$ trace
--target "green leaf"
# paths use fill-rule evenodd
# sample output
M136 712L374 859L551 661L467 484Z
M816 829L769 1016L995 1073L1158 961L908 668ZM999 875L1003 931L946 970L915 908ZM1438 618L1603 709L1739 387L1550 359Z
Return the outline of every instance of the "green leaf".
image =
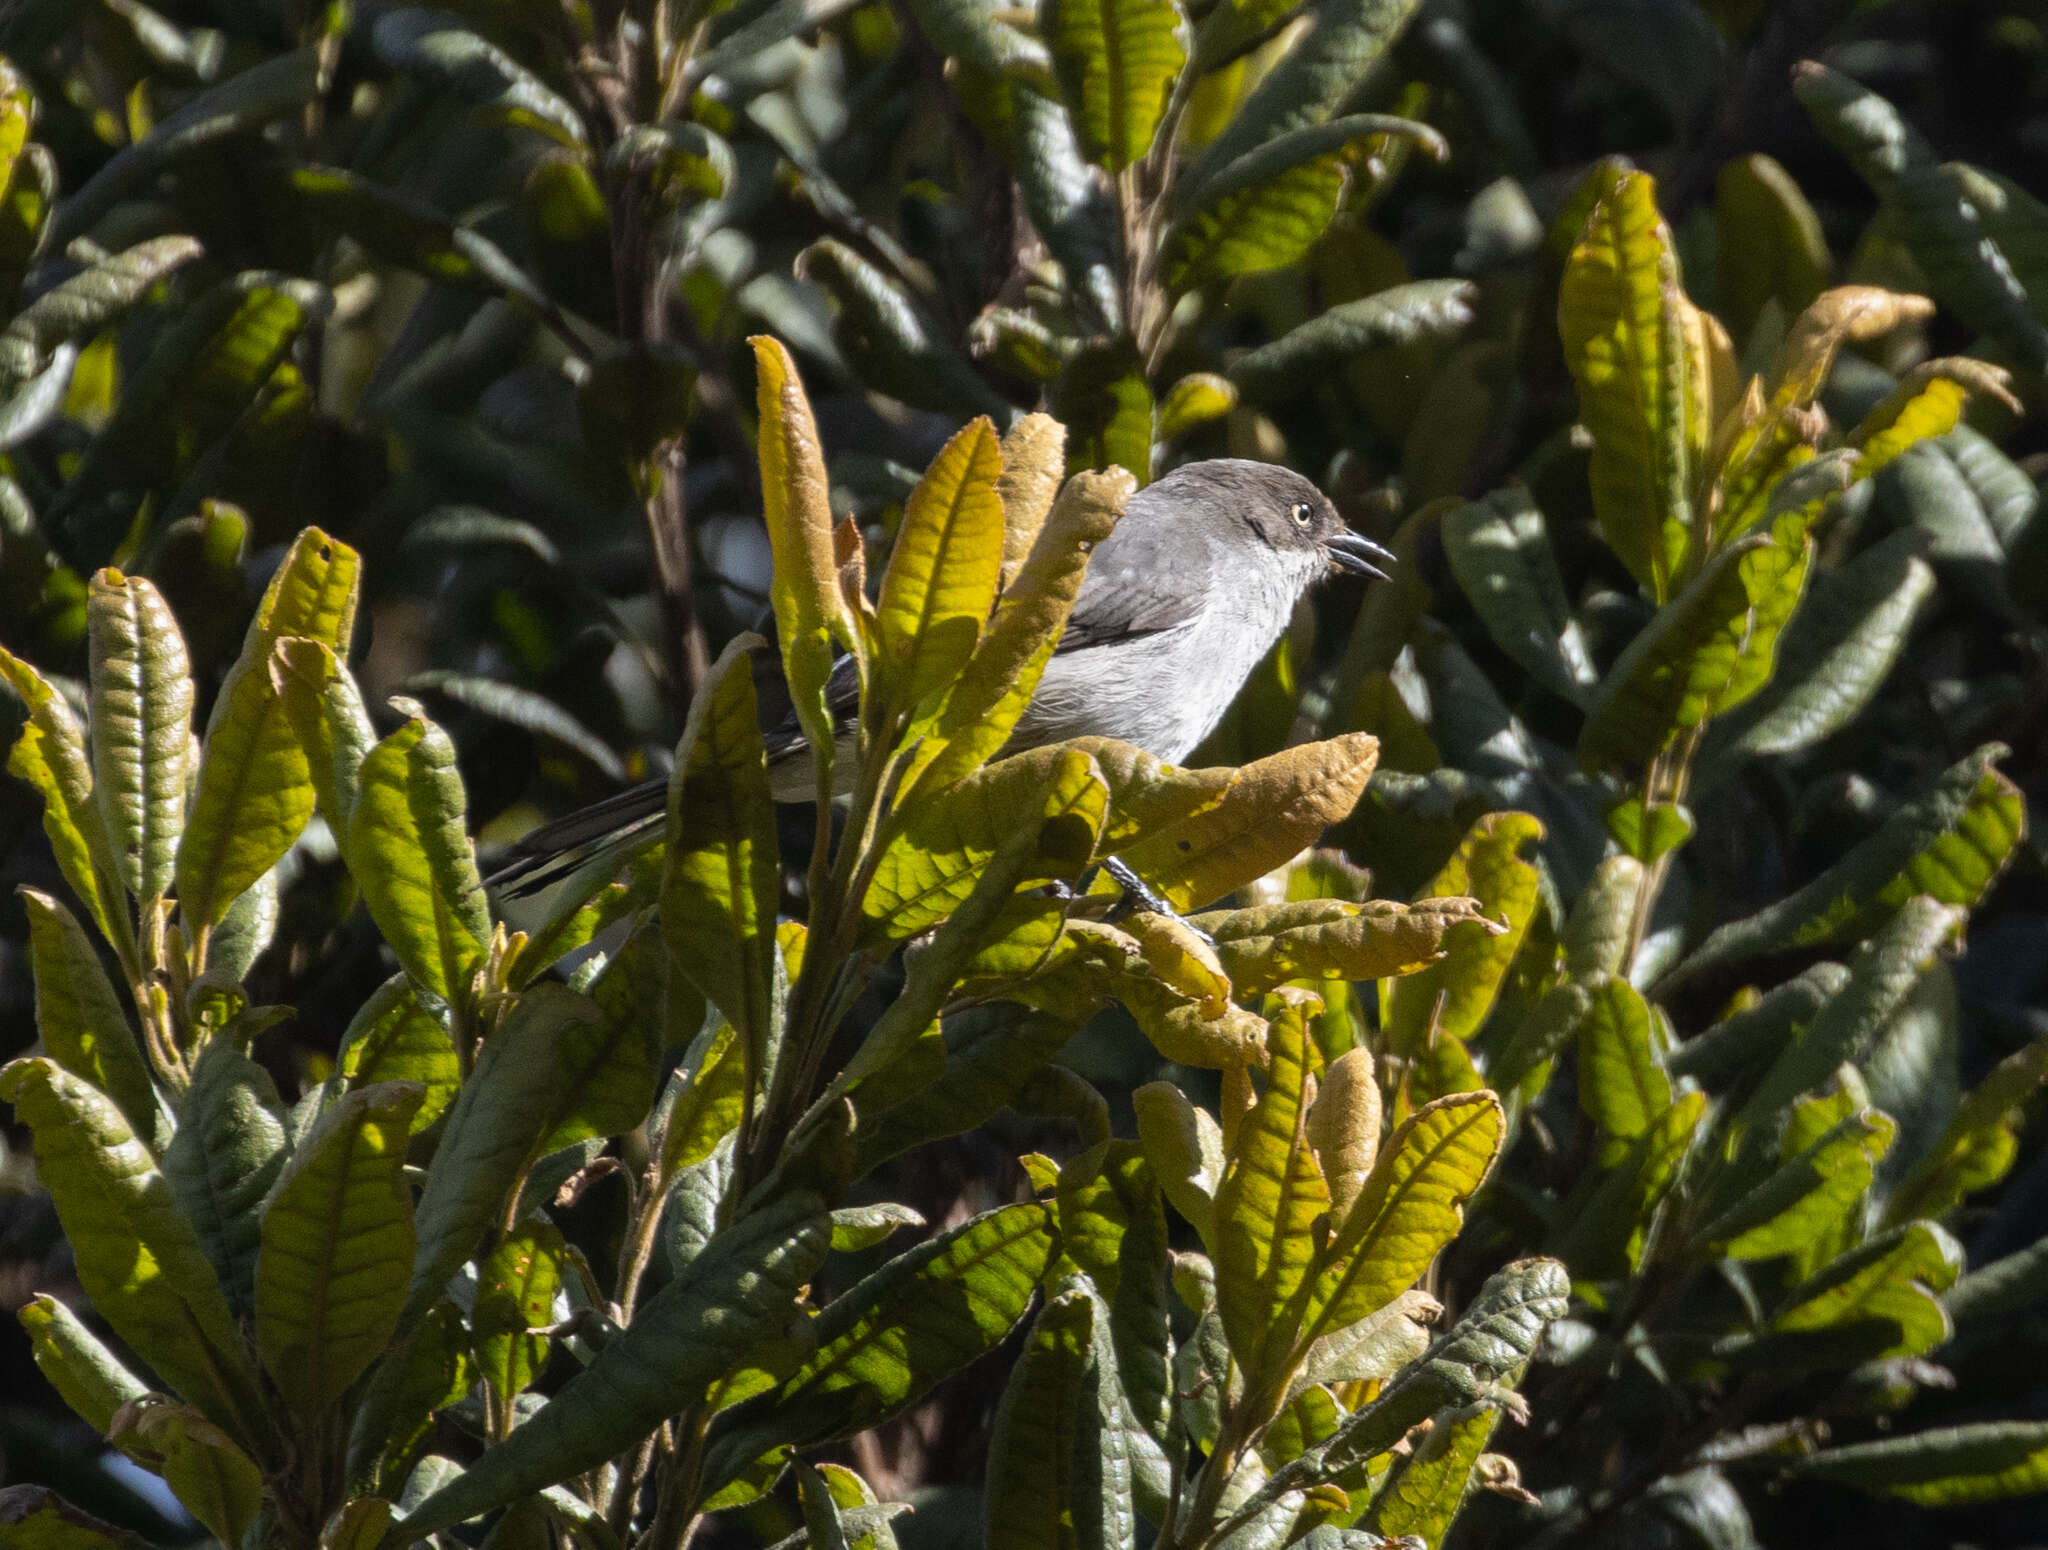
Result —
M1778 1333L1830 1330L1881 1320L1897 1326L1898 1337L1878 1354L1886 1356L1918 1356L1947 1341L1952 1327L1939 1297L1956 1281L1965 1263L1961 1245L1936 1224L1918 1220L1844 1255L1796 1292L1792 1301L1775 1317L1771 1328Z
M271 677L271 657L282 639L302 636L344 656L350 644L358 596L360 563L356 552L313 527L302 531L271 581L211 712L192 806L178 857L177 881L181 912L191 926L217 925L237 897L277 863L296 840L313 810L316 790L304 749L284 711Z
M1610 1139L1603 1160L1612 1164L1626 1148L1624 1144L1645 1135L1672 1103L1672 1084L1659 1063L1659 1045L1669 1039L1657 1028L1657 1013L1625 979L1614 977L1595 988L1588 1015L1578 1024L1580 1106Z
M411 1196L403 1171L411 1120L422 1094L410 1084L386 1083L352 1090L326 1111L292 1156L262 1214L255 1292L255 1333L266 1364L283 1397L302 1414L317 1418L382 1354L396 1326L416 1245Z
M52 1490L39 1485L13 1485L0 1489L0 1533L4 1533L8 1544L21 1550L147 1550L147 1542L140 1535L106 1522L69 1503Z
M1996 743L1984 745L1945 772L1929 791L1897 808L1880 829L1800 890L1750 916L1721 926L1673 972L1672 979L1688 979L1707 968L1761 954L1845 939L1870 931L1918 893L1963 909L1974 907L2004 869L2025 830L2024 802L2016 787L1993 766L2009 751Z
M1420 972L1380 984L1384 1047L1390 1053L1416 1058L1434 1035L1469 1040L1484 1025L1534 917L1540 891L1537 868L1520 857L1523 846L1542 839L1543 825L1528 813L1490 813L1477 822L1420 896L1475 897L1485 915L1453 926L1445 935L1445 956Z
M586 990L602 1015L600 1020L569 1025L558 1034L555 1049L558 1078L551 1124L534 1151L541 1157L588 1139L629 1134L647 1119L654 1103L661 1058L666 963L660 921L645 921L606 963Z
M318 805L336 836L345 836L359 793L359 771L377 737L354 680L342 665L333 647L321 641L289 636L274 647L269 673L273 693L281 700L289 726L306 759Z
M730 1024L723 1024L712 1037L695 1074L670 1111L664 1133L662 1160L664 1175L690 1168L711 1156L725 1136L736 1130L741 1122L746 1097L744 1052Z
M936 1383L998 1345L1025 1314L1054 1248L1052 1212L1043 1205L1025 1202L982 1215L897 1257L833 1301L814 1322L817 1352L774 1392L761 1395L722 1420L707 1454L705 1484L722 1486L768 1448L784 1441L800 1448L853 1435L880 1423L922 1397Z
M1930 1507L1945 1507L2031 1495L2048 1488L2048 1421L2015 1421L1966 1424L1810 1453L1791 1462L1791 1467L1803 1478L1852 1487Z
M1768 559L1755 566L1747 562L1779 553L1770 537L1755 535L1718 552L1678 597L1660 610L1622 653L1595 692L1579 742L1580 761L1589 771L1608 768L1634 773L1684 735L1736 703L1746 655L1764 646L1759 633L1781 625L1791 611L1781 603L1786 579ZM1793 600L1804 577L1803 563L1793 584Z
M400 972L377 988L359 1009L341 1038L338 1059L339 1073L351 1088L392 1081L416 1084L422 1088L422 1099L412 1121L415 1131L428 1127L448 1106L462 1084L459 1060L444 1021L421 1003L417 991L407 976Z
M95 438L52 513L60 521L107 491L142 485L179 486L207 453L249 426L261 395L281 371L297 376L288 358L301 333L332 312L332 293L311 282L264 270L230 276L176 315L139 369L124 383L113 413Z
M168 890L184 816L193 689L183 640L160 594L148 580L107 568L92 578L89 607L92 693L90 724L95 791L125 886L140 901L160 897Z
M1141 1147L1159 1186L1183 1218L1193 1225L1212 1255L1215 1244L1214 1196L1226 1167L1222 1136L1216 1121L1206 1110L1196 1108L1176 1084L1155 1081L1137 1089L1132 1095Z
M859 1252L885 1241L900 1228L921 1228L928 1225L925 1218L910 1207L890 1201L868 1206L843 1207L832 1211L832 1248L838 1252Z
M1873 407L1849 435L1849 442L1859 450L1851 472L1852 481L1871 477L1915 445L1947 435L1958 427L1964 406L1973 394L1995 397L2017 414L2020 405L2008 390L2009 374L1978 360L1957 357L1922 362L1904 376L1890 394Z
M1052 390L1052 410L1068 428L1067 467L1069 474L1118 467L1128 470L1141 486L1151 481L1154 404L1135 342L1125 335L1113 341L1087 346L1072 356Z
M1685 564L1690 536L1692 459L1686 419L1690 385L1683 296L1672 238L1656 209L1653 180L1632 171L1616 177L1597 204L1567 263L1559 297L1559 325L1568 364L1578 385L1581 421L1593 438L1591 473L1595 510L1604 538L1657 603L1671 599Z
M581 118L571 105L499 47L461 25L456 18L444 12L408 9L384 13L375 23L372 34L377 54L391 67L419 79L422 85L483 109L505 122L537 130L559 143L575 147L585 139Z
M1062 1169L1056 1192L1061 1252L1047 1279L1054 1290L1071 1289L1078 1278L1096 1297L1092 1402L1083 1407L1082 1502L1094 1501L1103 1520L1101 1535L1122 1544L1134 1537L1133 1495L1150 1516L1163 1509L1172 1482L1166 1447L1171 1428L1173 1403L1169 1360L1168 1233L1159 1186L1142 1150L1130 1141L1109 1141L1090 1148Z
M1090 158L1115 174L1145 156L1165 111L1168 94L1185 60L1179 12L1171 0L1050 0L1039 24L1051 50L1065 100Z
M938 1076L882 1107L879 1115L859 1108L857 1167L862 1174L910 1148L973 1129L1001 1112L1032 1077L1047 1066L1083 1019L1033 1011L1011 1004L959 1012L944 1019L944 1064Z
M450 1110L416 1213L418 1245L400 1328L404 1332L442 1297L450 1278L474 1252L489 1223L496 1221L531 1160L552 1117L559 1086L557 1043L565 1028L600 1016L589 1001L559 985L543 983L524 992L503 1024L485 1044Z
M1752 1134L1752 1146L1766 1146L1776 1138L1794 1098L1823 1085L1844 1065L1860 1066L1941 953L1957 939L1963 922L1962 912L1919 896L1906 902L1895 917L1860 949L1839 988L1803 1028L1795 1026L1736 1117L1736 1130Z
M1254 150L1286 134L1329 120L1359 86L1400 34L1415 10L1414 0L1310 0L1305 9L1311 24L1305 36L1265 75L1228 124L1181 175L1198 184ZM1219 48L1231 39L1203 37L1204 66L1223 62ZM1251 36L1264 29L1253 19Z
M1251 396L1272 401L1310 389L1320 371L1376 349L1456 334L1475 320L1476 286L1465 280L1423 280L1396 285L1356 301L1343 303L1238 358L1228 369L1229 378Z
M408 1511L401 1527L415 1539L595 1467L631 1447L676 1411L701 1403L708 1388L763 1340L782 1333L796 1313L798 1295L822 1264L830 1239L829 1222L818 1196L798 1190L719 1232L676 1277L637 1309L631 1325L600 1349L593 1361L503 1441ZM723 1484L758 1456L758 1448L722 1472L715 1466L707 1470L707 1484Z
M8 770L36 788L44 803L43 826L61 872L124 963L134 966L135 948L111 841L93 794L94 781L84 733L68 704L36 670L0 648L0 673L26 706L26 720L9 756Z
M1725 161L1717 177L1715 201L1716 287L1720 310L1737 339L1746 339L1767 302L1776 301L1784 317L1795 317L1818 296L1832 275L1833 261L1818 217L1791 175L1768 155L1752 154Z
M1083 154L1075 122L1047 85L1043 90L1017 81L987 83L995 111L1010 108L1013 121L1006 132L991 137L1009 143L1011 167L1029 217L1064 272L1066 297L1089 335L1107 339L1123 333L1127 325L1120 279L1123 267L1121 229L1116 205ZM972 93L977 84L970 77L961 83Z
M8 390L46 370L61 345L81 343L116 323L152 290L156 283L202 254L202 244L190 236L175 235L149 239L88 267L46 291L15 316L0 334L0 382Z
M1485 1090L1450 1094L1423 1106L1388 1139L1355 1204L1335 1228L1315 1278L1309 1312L1296 1343L1305 1344L1323 1334L1348 1327L1382 1309L1410 1287L1463 1224L1463 1205L1484 1181L1500 1148L1504 1122L1500 1101Z
M106 976L97 951L75 919L56 900L31 888L22 888L21 896L28 919L36 1004L36 1027L46 1053L65 1069L114 1100L136 1134L159 1152L171 1137L147 1065L123 1004Z
M1709 762L1788 753L1810 747L1848 725L1869 703L1889 675L1935 592L1935 573L1917 551L1924 545L1920 534L1907 532L1888 538L1819 580L1782 639L1777 672L1769 686L1716 730L1704 759Z
M1818 63L1803 60L1793 70L1794 93L1822 133L1843 151L1897 219L1908 246L1936 292L1965 322L1999 339L2026 367L2037 372L2048 366L2048 333L1997 237L1986 225L1968 182L1958 169L1937 164L1932 149L1887 100Z
M547 1362L549 1337L528 1331L554 1323L554 1302L566 1267L565 1249L560 1231L545 1220L529 1219L502 1237L479 1266L476 1302L471 1322L477 1368L491 1392L497 1425L508 1432L513 1400L530 1386Z
M972 655L996 601L1004 547L1004 512L996 486L1003 469L994 426L985 418L978 418L948 441L910 495L881 583L875 618L875 676L893 709L922 721L933 697L948 689Z
M261 1410L232 1312L194 1230L180 1210L167 1179L111 1100L45 1058L12 1062L0 1076L0 1096L15 1104L18 1118L35 1132L38 1176L50 1191L76 1257L78 1278L100 1315L178 1394L248 1441Z
M1459 1509L1471 1481L1473 1469L1499 1421L1499 1408L1487 1407L1475 1414L1443 1418L1411 1454L1396 1460L1376 1494L1367 1521L1370 1531L1385 1536L1417 1535L1427 1544L1438 1545Z
M182 1505L224 1545L238 1544L266 1506L264 1480L256 1464L220 1429L187 1406L157 1402L139 1406L133 1424L111 1439L132 1447L125 1439L135 1438L157 1472Z
M985 1543L993 1550L1081 1550L1080 1521L1100 1511L1099 1500L1079 1482L1081 1409L1089 1397L1087 1379L1094 1334L1095 1302L1084 1290L1075 1290L1050 1299L1034 1323L1029 1339L1005 1386L990 1441L990 1468L983 1508Z
M508 296L540 311L549 306L544 292L505 251L479 231L451 220L429 204L378 184L346 168L307 164L277 166L262 194L281 214L280 224L303 225L318 238L347 237L377 259L435 281Z
M115 1413L150 1392L147 1383L128 1369L66 1305L48 1294L37 1294L19 1308L16 1315L31 1341L36 1366L72 1409L102 1436L110 1431Z
M359 794L342 847L373 920L409 975L424 991L444 1000L468 994L470 978L491 938L491 927L465 817L466 803L453 745L441 729L416 713L406 724L372 749L361 765Z
M433 1433L435 1413L463 1400L471 1392L474 1377L466 1319L450 1301L436 1306L373 1367L364 1384L355 1412L349 1440L348 1479L367 1482L393 1496L411 1469Z
M1947 1127L1885 1202L1889 1221L1944 1215L1965 1197L1999 1183L2017 1159L2025 1106L2048 1078L2048 1037L2039 1037L2001 1060L1958 1105Z
M1895 1124L1878 1110L1864 1108L1848 1114L1809 1145L1795 1151L1732 1206L1701 1229L1700 1238L1720 1254L1735 1260L1758 1260L1806 1253L1843 1219L1869 1189L1877 1166L1895 1134ZM1787 1130L1788 1139L1796 1134L1799 1107L1825 1107L1825 1100L1803 1099L1795 1106L1794 1127Z
M1156 408L1156 435L1161 442L1170 441L1201 426L1226 417L1238 405L1238 389L1228 378L1211 372L1191 372L1179 378Z
M1330 1192L1312 1148L1305 1142L1309 1046L1304 1007L1290 1004L1271 1018L1265 1090L1238 1124L1214 1203L1217 1303L1234 1358L1254 1382L1270 1380L1291 1351L1298 1331L1282 1314L1317 1271L1317 1244L1313 1224L1330 1211Z
M180 1208L190 1220L238 1318L253 1318L264 1203L290 1155L282 1107L270 1075L225 1036L214 1038L201 1053L182 1107L181 1123L164 1156L164 1172Z
M59 204L50 219L47 240L58 252L75 237L89 232L122 201L151 182L176 161L206 145L251 133L270 121L302 109L315 100L322 88L319 49L310 46L272 56L191 98L156 123L148 134L124 147L101 165L95 174Z
M1517 486L1445 513L1441 523L1445 552L1454 575L1497 646L1541 683L1572 703L1585 705L1599 676L1566 594L1543 517L1526 490Z
M1314 899L1246 909L1220 911L1194 917L1190 923L1212 936L1219 961L1237 994L1255 994L1294 980L1370 981L1405 974L1441 959L1475 925L1482 935L1500 935L1486 916L1487 905L1479 899L1428 897L1407 905L1381 899L1358 904L1336 899Z
M1357 115L1309 125L1278 136L1201 176L1184 175L1175 186L1173 205L1181 213L1161 239L1162 275L1175 291L1190 290L1206 282L1283 267L1301 259L1329 225L1345 185L1355 142L1379 142L1394 136L1419 141L1441 160L1448 152L1440 136L1423 125L1384 115Z
M901 283L847 244L825 237L802 251L796 260L795 275L823 287L837 304L831 334L841 353L858 369L862 382L912 405L957 418L964 412L985 414L1007 421L1015 411L977 375L972 365L952 347L947 331Z
M743 635L727 647L693 703L671 781L661 920L671 976L693 983L740 1032L743 1088L752 1093L762 1083L775 1030L773 1000L775 925L780 888L774 813L747 649L756 638Z

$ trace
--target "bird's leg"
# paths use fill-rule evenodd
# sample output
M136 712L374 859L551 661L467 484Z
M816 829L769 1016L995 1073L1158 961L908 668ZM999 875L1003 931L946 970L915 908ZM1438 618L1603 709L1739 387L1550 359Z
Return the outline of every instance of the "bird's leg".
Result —
M1112 912L1111 919L1135 910L1160 915L1181 924L1213 947L1213 939L1198 927L1194 926L1165 899L1156 892L1127 864L1117 857L1110 857L1101 862L1102 869L1123 889L1123 898Z

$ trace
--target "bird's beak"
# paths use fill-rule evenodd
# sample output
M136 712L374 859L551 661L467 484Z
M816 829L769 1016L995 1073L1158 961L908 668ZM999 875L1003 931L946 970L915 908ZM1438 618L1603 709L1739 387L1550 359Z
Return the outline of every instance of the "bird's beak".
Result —
M1391 579L1373 561L1394 562L1396 557L1392 552L1354 532L1347 530L1326 539L1325 546L1332 563L1344 569L1368 574L1383 579Z

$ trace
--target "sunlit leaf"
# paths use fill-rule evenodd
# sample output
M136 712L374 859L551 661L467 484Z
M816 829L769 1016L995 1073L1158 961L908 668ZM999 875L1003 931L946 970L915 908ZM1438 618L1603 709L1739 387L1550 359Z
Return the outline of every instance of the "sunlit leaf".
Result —
M1684 407L1689 389L1683 294L1671 236L1656 208L1653 181L1643 173L1624 173L1615 179L1601 198L1567 263L1559 297L1559 325L1568 362L1578 386L1580 417L1593 439L1591 475L1595 509L1604 537L1641 584L1660 604L1673 596L1686 559L1692 521L1690 498L1692 466Z
M1380 992L1385 1049L1412 1059L1428 1044L1432 1032L1467 1040L1482 1027L1526 935L1538 903L1538 874L1533 864L1520 858L1522 847L1542 838L1543 825L1525 812L1491 813L1472 827L1452 857L1421 891L1420 898L1473 896L1482 914L1455 924L1444 934L1444 958L1414 974L1382 982Z

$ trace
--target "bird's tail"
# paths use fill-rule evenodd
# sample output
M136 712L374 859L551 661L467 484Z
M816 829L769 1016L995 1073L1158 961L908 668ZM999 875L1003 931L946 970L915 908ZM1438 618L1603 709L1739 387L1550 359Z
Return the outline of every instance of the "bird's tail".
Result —
M512 846L506 861L484 880L511 898L533 893L601 858L622 855L657 839L666 814L667 780L658 779L630 788L531 831Z

